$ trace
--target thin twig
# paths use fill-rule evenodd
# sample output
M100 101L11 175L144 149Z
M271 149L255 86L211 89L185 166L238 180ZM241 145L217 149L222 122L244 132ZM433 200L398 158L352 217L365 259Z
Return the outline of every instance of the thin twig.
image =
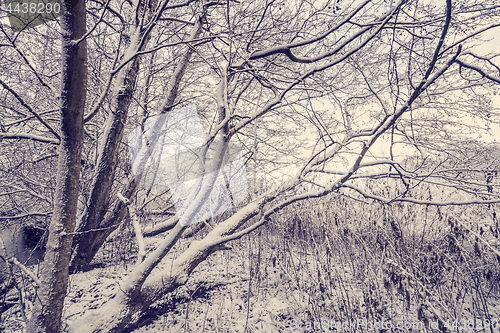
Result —
M35 274L28 269L28 268L18 261L18 259L14 257L8 259L8 261L17 266L26 274L33 280L38 287L41 287L41 282Z

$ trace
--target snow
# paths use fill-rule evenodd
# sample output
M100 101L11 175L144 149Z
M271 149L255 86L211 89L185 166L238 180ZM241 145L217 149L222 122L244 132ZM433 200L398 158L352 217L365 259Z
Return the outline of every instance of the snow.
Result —
M54 138L50 138L42 136L32 134L28 133L0 133L0 139L6 138L7 139L26 139L55 144L59 144L59 140Z
M141 173L146 181L145 189L164 189L167 183L171 191L177 214L182 225L191 225L221 214L244 200L248 193L244 164L240 150L232 145L227 148L220 137L219 142L208 146L205 140L202 124L199 119L195 106L191 105L186 107L170 111L147 120L142 129L139 125L129 136L129 150L133 173L137 178ZM227 188L229 184L230 194Z

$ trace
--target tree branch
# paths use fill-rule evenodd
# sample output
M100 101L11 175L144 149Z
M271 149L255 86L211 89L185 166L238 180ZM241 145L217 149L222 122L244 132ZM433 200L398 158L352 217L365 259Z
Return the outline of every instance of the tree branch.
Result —
M386 204L394 202L407 202L415 204L423 205L440 206L457 206L477 204L493 204L500 203L500 199L492 200L479 200L457 201L446 201L438 202L434 201L422 200L411 198L407 198L399 197L401 198L388 199L377 195L369 194L362 190L352 185L348 184L343 184L343 187L349 188L358 192L366 198L375 200Z
M480 74L484 77L499 84L500 84L500 77L496 76L493 76L488 74L480 68L476 66L463 62L465 61L459 60L457 58L456 63L460 65L460 67L464 67L475 71Z
M312 38L283 45L276 46L265 50L255 51L250 55L249 60L254 60L281 53L285 54L293 61L305 63L313 62L326 57L327 56L337 53L342 48L353 40L353 37L347 42L344 43L333 51L323 54L325 55L312 58L297 58L292 55L291 49L302 46L309 45L325 38L348 22L364 7L372 0L366 0L354 10L339 23L319 36ZM368 27L355 34L355 38L372 28ZM250 43L247 46L247 50ZM265 9L263 14L265 14Z
M14 257L11 258L7 260L9 261L17 266L26 274L33 280L38 287L41 287L41 283L37 276L21 263Z
M56 144L56 145L60 143L59 139L48 138L28 133L14 133L16 134L8 133L0 133L0 140L3 139L26 139L47 143Z
M3 81L0 78L0 85L1 85L15 97L20 103L23 107L24 107L36 117L50 132L54 134L55 137L59 140L61 139L58 133L46 122L26 103L24 101L20 96Z
M139 249L138 254L137 264L142 263L146 254L144 239L142 233L138 218L136 212L135 208L131 201L123 196L122 194L118 193L117 196L122 202L128 206L129 214L131 218L134 229L136 236Z

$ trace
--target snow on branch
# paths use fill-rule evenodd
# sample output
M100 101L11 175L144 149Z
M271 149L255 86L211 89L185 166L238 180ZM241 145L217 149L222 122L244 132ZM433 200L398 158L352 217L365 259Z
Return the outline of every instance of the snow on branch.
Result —
M83 36L74 42L75 45L77 45L88 38L88 36L90 36L96 28L102 21L111 0L108 0L104 6L101 15L96 23L94 23L93 27L87 31L87 33Z
M147 237L151 237L167 231L171 229L176 225L179 220L179 219L178 215L175 215L167 220L167 221L157 224L154 226L145 228L144 232L144 236Z
M494 28L500 27L500 23L495 23L480 29L462 38L455 41L451 44L446 46L446 48L440 53L443 54L449 50L476 36L480 35L481 33L485 32Z
M339 23L320 35L315 37L283 45L276 46L265 50L257 51L253 52L248 60L253 60L280 53L287 55L292 61L307 63L319 60L327 56L327 55L310 58L295 57L291 52L292 48L308 45L314 43L323 39L340 28L347 23L364 7L371 1L367 0L360 5L347 16ZM334 50L334 53L336 53L347 44L360 35L370 29L369 27L354 35L348 42L343 44ZM253 35L247 47L247 50L252 41ZM264 11L261 21L265 13L265 9ZM254 29L254 34L258 30Z
M52 213L33 212L30 213L28 213L12 216L0 216L0 220L3 220L8 219L6 220L13 219L17 219L26 217L31 216L46 216Z
M41 283L37 276L21 263L14 257L11 258L7 260L17 266L34 281L38 287L41 287Z
M467 68L473 70L482 75L483 78L486 78L490 80L500 84L500 77L487 74L487 73L480 68L471 64L469 64L457 59L456 62L456 64L457 62L462 69L462 67Z
M327 69L335 66L345 61L365 47L372 39L376 37L379 33L386 25L396 12L399 7L398 5L391 13L390 12L382 22L380 22L375 30L357 45L337 59L333 59L325 64L312 68L305 73L301 75L287 86L279 95L272 99L263 107L260 110L256 111L248 118L239 122L230 132L229 137L230 137L247 125L265 114L282 101L287 93L304 80L312 76L316 73L321 72ZM216 127L215 132L217 132L225 123L223 122ZM419 87L420 89L418 93L415 97L419 95L423 88ZM370 135L367 133L359 133L359 135ZM422 85L422 87L426 82L424 79ZM427 88L426 84L425 88Z
M343 187L346 187L356 191L362 195L366 198L376 200L383 203L388 204L394 202L407 202L415 204L437 206L456 206L478 204L493 204L500 203L500 199L492 200L478 200L456 201L446 201L438 202L434 201L422 200L411 198L402 198L404 197L389 199L385 198L381 196L370 194L352 185L348 184L343 184Z
M37 276L22 264L14 257L7 259L7 251L4 243L2 237L0 237L0 248L4 254L0 254L0 256L7 264L11 263L16 265L17 266L35 282L38 287L41 287L41 283Z

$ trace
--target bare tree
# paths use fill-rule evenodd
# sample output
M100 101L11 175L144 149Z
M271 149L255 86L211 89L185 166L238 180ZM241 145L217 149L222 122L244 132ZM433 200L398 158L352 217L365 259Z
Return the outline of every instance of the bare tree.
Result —
M53 213L49 229L47 248L42 266L41 284L34 310L27 326L27 332L59 332L61 328L61 319L67 287L69 272L69 263L74 229L76 224L77 205L79 193L78 189L81 164L81 155L83 143L83 120L86 97L87 71L86 60L87 56L85 39L83 39L86 29L86 14L84 2L80 2L62 16L62 39L61 122L61 136L57 135L60 141L58 153L57 179ZM66 2L65 7L70 9L70 3Z

